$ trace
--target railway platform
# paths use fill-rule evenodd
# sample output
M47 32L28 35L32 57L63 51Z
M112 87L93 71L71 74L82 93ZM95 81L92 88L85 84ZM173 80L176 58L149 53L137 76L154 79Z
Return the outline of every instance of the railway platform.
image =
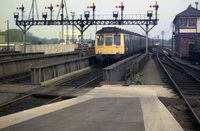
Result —
M49 130L93 130L133 130L147 130L145 131L167 130L165 131L172 130L181 131L183 130L177 122L165 107L159 100L156 93L153 89L160 88L160 86L150 85L132 85L128 87L123 87L120 85L104 85L104 86L96 88L83 96L81 96L72 99L43 106L2 117L0 119L0 128L2 131L11 130ZM170 96L170 92L167 94L162 94Z
M142 71L143 74L140 80L143 85L132 85L128 86L114 85L104 85L101 87L97 87L85 94L85 95L55 103L27 110L17 113L1 117L0 118L0 130L4 131L11 130L19 131L26 130L66 130L70 131L79 130L92 130L90 131L99 130L108 131L112 130L125 131L123 130L156 131L183 131L182 127L178 123L167 109L157 97L167 97L171 98L176 96L173 91L163 87L160 77L154 62L151 58Z
M158 69L157 70L156 65L153 59L149 59L149 60L144 67L141 72L142 75L139 80L140 81L142 85L162 85L164 84L161 79Z

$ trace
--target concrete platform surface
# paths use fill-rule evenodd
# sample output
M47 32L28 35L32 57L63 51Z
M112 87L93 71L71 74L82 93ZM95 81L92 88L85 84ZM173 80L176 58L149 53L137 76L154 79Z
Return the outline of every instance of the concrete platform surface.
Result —
M95 88L83 96L79 96L79 97L43 106L2 117L0 117L0 128L2 131L13 130L17 131L20 130L54 130L68 130L66 131L85 130L94 131L98 130L109 131L116 130L120 131L131 130L144 131L142 130L151 131L184 131L177 122L165 107L159 100L155 91L154 92L155 85L140 85L136 86L134 85L127 87L123 87L120 85L104 85L104 86ZM162 88L162 86L156 86L156 88Z
M141 83L141 84L146 85L162 85L164 84L161 79L159 72L155 65L156 64L152 58L150 58L146 65L144 67L141 72L142 73L142 77L139 79Z

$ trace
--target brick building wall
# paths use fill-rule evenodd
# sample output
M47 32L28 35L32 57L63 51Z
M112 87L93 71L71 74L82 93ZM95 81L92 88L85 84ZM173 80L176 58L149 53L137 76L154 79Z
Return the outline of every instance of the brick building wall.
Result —
M176 36L175 41L176 41L175 48L176 51L180 57L188 57L189 53L189 48L190 44L195 44L198 39L200 39L200 35L198 34L178 34L180 35Z

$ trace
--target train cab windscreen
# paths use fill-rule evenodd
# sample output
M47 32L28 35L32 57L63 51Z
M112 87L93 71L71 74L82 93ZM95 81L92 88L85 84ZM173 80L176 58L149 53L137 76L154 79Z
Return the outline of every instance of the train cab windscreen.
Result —
M97 45L99 46L103 46L104 42L104 35L98 35L98 36L97 40L98 38L97 43L98 41Z
M121 42L120 35L114 35L114 45L119 46L120 46L120 40Z
M106 35L106 39L105 42L106 46L111 46L112 44L112 35Z

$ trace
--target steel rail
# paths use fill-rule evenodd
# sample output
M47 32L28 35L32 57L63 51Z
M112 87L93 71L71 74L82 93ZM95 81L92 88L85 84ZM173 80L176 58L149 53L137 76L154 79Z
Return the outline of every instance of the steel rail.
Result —
M40 89L34 92L21 97L17 98L13 100L0 105L0 109L5 107L8 106L9 106L19 101L29 97L35 94L41 90L43 89ZM39 86L38 88L40 88ZM36 88L37 88L37 87L36 86ZM45 88L44 87L44 89L45 89Z
M31 78L31 75L29 74L22 76L19 78L17 78L6 81L6 83L11 84L21 81L27 80L27 79Z
M183 72L184 71L179 68L164 61L159 58L160 61L165 64L175 69Z
M84 83L84 84L77 87L72 88L71 90L66 93L65 93L50 101L42 105L46 105L56 101L57 100L58 100L66 95L72 94L73 93L81 88L88 86L87 85L92 83L101 78L102 78L102 75L99 76L93 79L86 83Z
M101 68L97 68L97 69L90 71L81 75L74 78L70 79L66 82L61 82L63 83L56 84L56 86L61 86L71 83L80 79L90 74L92 74L100 70L103 70Z
M1 110L5 108L13 106L15 103L18 103L24 99L25 99L34 95L41 91L49 90L50 89L43 87L45 88L42 88L38 86L38 87L35 88L39 90L37 90L34 92L30 93L26 95L15 99L8 102L4 103L0 105L0 110ZM86 86L86 85L91 83L91 82L95 80L94 78L93 80L91 80L88 82L78 87L75 87L68 92L68 93L72 93L80 88ZM96 69L98 70L94 70L90 72L88 73L90 74L96 72L100 70L100 68ZM65 95L67 94L65 93L61 95L56 99L58 99L61 98ZM55 100L53 98L52 103L54 100L55 102L56 98ZM42 105L48 104L46 103ZM27 93L22 93L25 94ZM98 79L97 77L96 79ZM85 74L84 75L85 77ZM102 75L101 76L102 78Z
M180 94L181 96L184 100L187 105L192 112L194 116L200 125L200 120L196 113L193 109L190 104L185 97L182 92L179 88L178 86L170 75L169 73L160 60L160 58L158 56L158 49L157 52L157 58L160 64L170 79L173 84Z
M197 81L200 82L200 79L199 79L189 71L187 70L175 61L170 58L170 57L165 54L164 54L167 58L177 66L181 68L185 73L186 71L186 74L192 77Z
M15 99L0 105L0 111L3 107L4 108L7 106L12 106L12 104L16 103L22 100L34 95L39 92L42 91L48 90L49 89L45 87L43 88L42 88L38 86L38 87L34 88L37 89L38 88L38 90L34 92L30 93L26 95ZM25 93L24 92L24 94L25 94Z

